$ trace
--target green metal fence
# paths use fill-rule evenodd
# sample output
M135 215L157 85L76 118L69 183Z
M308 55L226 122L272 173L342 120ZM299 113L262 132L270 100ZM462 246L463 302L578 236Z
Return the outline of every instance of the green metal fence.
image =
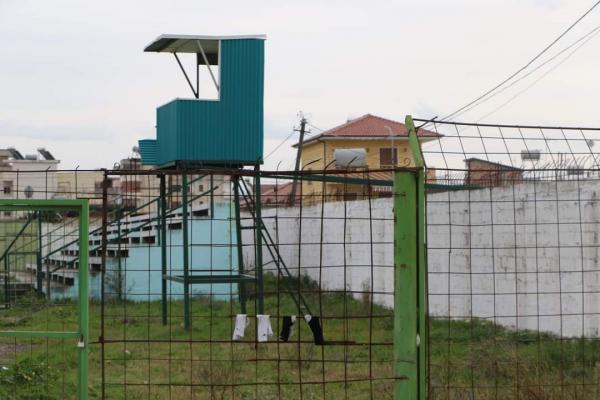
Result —
M16 330L0 329L1 346L4 350L2 360L6 364L6 355L11 353L9 338L14 341L14 365L3 366L4 370L2 394L10 398L36 398L47 389L43 397L52 398L60 392L65 399L74 394L65 382L71 382L71 377L60 377L48 374L49 368L56 368L48 360L44 360L44 355L49 355L50 351L39 351L39 346L56 346L57 342L66 351L77 349L77 375L75 382L77 399L86 400L88 396L89 311L88 300L88 250L89 208L87 200L0 200L0 211L13 214L24 213L28 216L22 220L22 227L4 249L0 259L5 265L4 285L7 299L3 313L11 313L10 307L16 309L9 315L0 315L0 322L3 327L29 325L35 328L30 330ZM54 320L52 310L45 313L37 308L56 307L61 303L50 303L49 292L45 293L48 301L36 297L43 291L40 283L39 252L11 251L36 214L38 220L42 214L53 212L78 212L79 223L78 236L78 275L77 318L76 329L67 330L51 329L66 325L60 321ZM32 294L27 300L9 296L8 288L17 284L10 268L11 261L17 256L25 256L34 254L37 274L37 295ZM29 342L30 353L17 355L18 341ZM24 363L29 357L34 359L34 352L36 360L34 364ZM23 381L34 388L29 392Z
M209 398L316 398L425 399L425 354L424 187L422 162L415 167L360 175L350 171L319 171L305 172L196 170L174 171L106 171L105 180L119 175L125 187L137 187L130 182L146 182L144 191L109 195L104 184L100 193L87 193L91 201L103 205L89 223L86 200L12 200L1 203L0 211L23 212L19 219L29 237L25 245L16 242L4 255L9 275L26 266L33 290L27 297L7 299L11 308L0 315L0 346L14 346L13 364L6 364L10 372L19 374L19 361L32 360L27 369L40 376L33 381L15 384L24 395L45 391L57 398L85 398L88 387L92 398L116 399ZM261 183L283 188L293 177L304 189L294 207L289 207L289 194L255 193ZM78 295L69 297L55 288L55 275L65 271L77 274ZM265 342L259 340L257 324L259 315L269 315L274 335ZM235 322L240 313L252 321L243 339L232 339ZM316 196L307 192L310 188L323 188L340 187L341 193ZM290 337L283 338L283 324L291 315L297 318ZM227 226L227 240L219 236L219 229ZM71 212L78 214L78 227L74 227ZM90 371L86 361L91 348ZM49 220L40 225L40 214ZM345 193L360 193L350 199ZM88 300L93 310L88 318ZM323 336L315 335L314 326Z

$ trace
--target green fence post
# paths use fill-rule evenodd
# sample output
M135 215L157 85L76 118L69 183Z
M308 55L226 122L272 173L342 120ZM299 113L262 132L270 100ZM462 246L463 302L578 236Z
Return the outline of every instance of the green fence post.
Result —
M409 132L409 142L416 170L412 172L406 171L396 171L394 180L395 246L394 250L395 268L395 302L394 339L395 372L396 378L395 399L425 399L427 382L426 370L427 308L427 274L426 269L425 230L425 165L412 118L408 115L405 122Z
M425 171L421 168L417 173L417 197L418 241L418 296L417 300L418 304L418 324L419 344L418 348L419 360L419 400L425 400L427 396L427 350L428 336L427 329L428 325L427 318L427 281L426 244L426 224Z
M190 329L191 325L190 306L190 298L189 265L189 243L188 220L188 183L187 174L182 174L182 218L183 252L183 265L184 297L184 327L186 331Z
M417 191L415 174L411 172L397 171L394 177L394 317L394 361L396 382L394 391L396 400L416 400L418 396L418 391L417 318L417 215L416 211Z
M78 357L79 368L78 373L78 399L83 400L87 400L88 396L88 364L89 342L89 306L88 299L89 291L88 287L89 267L89 239L88 235L89 227L89 204L87 200L78 200L82 202L79 219L79 263L78 267L79 281L79 330L81 336L79 340L78 347L79 352Z
M166 225L167 221L166 213L167 209L166 192L166 179L165 175L160 175L160 201L159 205L160 211L160 234L161 238L160 242L161 250L161 271L162 275L161 286L161 300L162 322L163 325L167 325L167 281L166 277L167 273L167 229Z

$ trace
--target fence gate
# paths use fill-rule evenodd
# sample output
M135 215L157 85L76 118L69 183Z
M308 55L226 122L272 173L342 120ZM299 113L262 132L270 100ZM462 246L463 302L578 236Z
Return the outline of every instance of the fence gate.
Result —
M371 171L329 169L331 159L300 173L282 171L185 169L143 171L135 170L106 171L103 199L102 232L94 232L90 240L101 247L104 260L102 272L100 338L102 398L115 399L425 399L425 361L424 230L417 226L424 223L423 168ZM110 180L120 181L121 194L110 193Z
M87 399L88 381L88 200L0 200L0 259L1 263L0 306L0 399ZM47 257L56 249L61 247L66 249L60 262L51 263ZM70 226L60 224L56 229L58 219L63 222L71 220Z

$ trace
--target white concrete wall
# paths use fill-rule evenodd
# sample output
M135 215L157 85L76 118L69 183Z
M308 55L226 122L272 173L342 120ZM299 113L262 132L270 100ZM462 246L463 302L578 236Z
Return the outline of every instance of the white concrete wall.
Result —
M393 219L391 199L371 200L371 219L369 215L369 201L337 202L326 203L323 211L320 204L316 206L263 209L263 219L269 231L278 245L282 258L293 274L297 274L300 266L300 271L320 283L325 290L350 290L358 299L364 295L360 292L368 292L373 288L375 302L393 306ZM254 251L252 246L246 246L245 251L245 263L254 269ZM252 244L252 230L244 230L243 244ZM265 262L273 261L265 245L263 253ZM265 270L277 271L274 263L266 265ZM250 221L243 221L249 226Z
M427 207L429 288L429 312L435 316L457 318L481 318L514 328L547 331L568 336L600 336L600 203L598 196L600 185L596 182L565 181L526 183L510 187L429 194ZM360 291L373 286L375 292L386 292L374 296L376 302L389 306L393 305L393 228L392 199L378 199L371 202L372 219L369 225L369 201L338 202L326 203L324 211L324 229L321 229L321 206L267 209L263 213L268 230L278 240L282 257L296 274L299 270L322 283L323 288ZM247 263L253 264L253 249L249 246L246 250ZM245 230L244 243L250 243L251 231ZM265 247L265 261L271 260Z
M566 181L527 183L511 187L433 194L428 198L428 244L430 312L434 315L457 318L480 317L514 328L548 331L567 336L598 336L600 327L600 272L598 260L600 225L600 203L598 199L598 182Z

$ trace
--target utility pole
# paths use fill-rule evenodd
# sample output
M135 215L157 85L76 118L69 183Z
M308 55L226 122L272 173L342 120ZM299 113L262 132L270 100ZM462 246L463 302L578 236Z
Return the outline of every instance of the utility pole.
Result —
M292 207L295 204L298 175L300 169L300 165L302 149L303 145L304 137L306 130L305 131L307 121L302 112L299 113L300 119L300 129L295 129L293 130L300 133L297 151L295 166L295 173L293 178L292 187L289 203Z

